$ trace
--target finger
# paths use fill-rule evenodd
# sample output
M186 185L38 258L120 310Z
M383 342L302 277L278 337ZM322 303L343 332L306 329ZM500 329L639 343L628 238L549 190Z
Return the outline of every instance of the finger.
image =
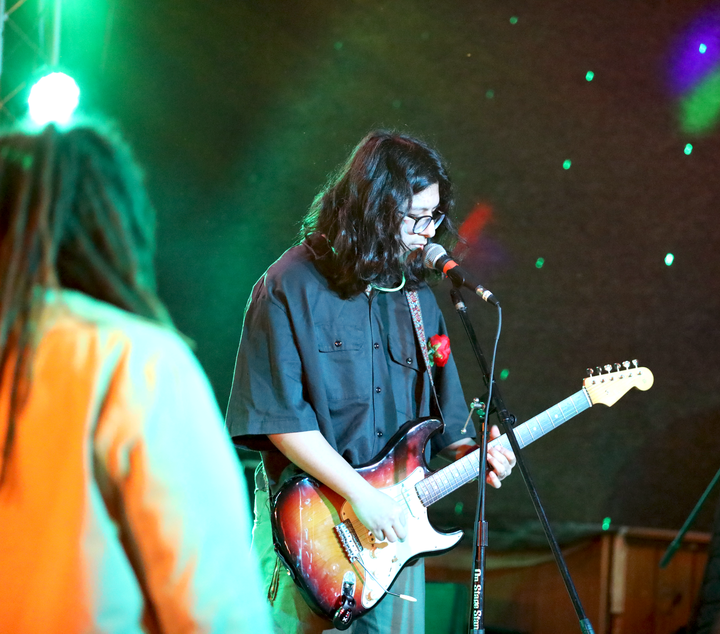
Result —
M391 543L398 541L398 538L393 528L388 528L385 532L385 540Z
M492 440L500 436L500 431L498 426L496 425L492 425L489 431L489 440Z
M514 453L514 452L503 447L501 450L503 454L506 458L511 467L514 467L516 463L516 457Z
M407 529L404 521L403 522L397 522L393 527L397 536L400 541L404 541L407 536Z
M501 479L510 474L511 467L508 461L504 455L488 454L488 462L494 471Z
M510 460L515 461L515 456L514 452L510 449L506 447L501 444L497 444L499 445L494 446L488 450L488 452L501 453Z
M516 463L516 459L515 455L511 450L501 446L491 448L488 453L512 466Z
M501 488L502 485L499 477L494 471L490 471L487 476L486 479L487 484L497 489Z

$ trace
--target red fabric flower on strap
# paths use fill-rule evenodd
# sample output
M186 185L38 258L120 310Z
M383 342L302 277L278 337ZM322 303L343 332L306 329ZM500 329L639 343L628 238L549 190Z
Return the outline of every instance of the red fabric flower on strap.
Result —
M437 365L438 367L442 367L446 365L449 359L451 352L449 338L445 335L436 334L431 337L428 342L428 353L431 365Z

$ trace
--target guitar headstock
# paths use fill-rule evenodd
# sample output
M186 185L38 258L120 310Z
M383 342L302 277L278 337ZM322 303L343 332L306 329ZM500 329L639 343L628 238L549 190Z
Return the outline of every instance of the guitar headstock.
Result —
M653 385L654 379L652 372L646 367L638 367L636 359L632 364L627 360L622 364L608 365L604 366L605 374L600 367L595 370L588 369L589 377L585 379L583 384L590 398L593 405L600 403L611 406L627 393L631 388L635 387L643 391L647 390Z

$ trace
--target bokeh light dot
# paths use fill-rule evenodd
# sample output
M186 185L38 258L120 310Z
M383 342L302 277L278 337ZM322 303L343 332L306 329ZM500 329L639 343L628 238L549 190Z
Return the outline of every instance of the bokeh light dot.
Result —
M686 155L690 155L692 153L693 149L693 148L692 144L689 143L685 145L684 152Z
M674 260L674 256L672 253L668 253L665 257L664 261L666 265L666 266L670 266L673 264Z
M503 369L500 374L500 378L501 380L505 380L508 378L509 374L509 369Z
M565 170L569 170L572 164L571 160L568 159L563 162L563 167Z
M586 80L589 82L593 80L594 76L594 72L592 71L588 71L586 74Z
M544 258L540 257L536 260L535 266L539 269L543 267L545 261Z
M514 16L509 19L510 23L513 24L513 25L518 23L518 17Z
M602 523L602 529L606 531L609 530L611 523L611 518L609 517L605 517Z
M702 54L706 53L707 49L707 46L703 43L701 43L699 47L699 52Z

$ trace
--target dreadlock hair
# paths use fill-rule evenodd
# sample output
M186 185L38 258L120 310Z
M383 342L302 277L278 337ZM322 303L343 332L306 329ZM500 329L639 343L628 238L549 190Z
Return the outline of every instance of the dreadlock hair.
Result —
M395 132L379 130L368 134L353 151L345 164L332 174L324 188L316 197L303 221L301 234L316 254L316 265L334 291L344 298L352 297L364 291L369 284L384 287L397 286L405 277L405 289L415 290L430 272L423 267L421 249L408 253L400 238L401 223L410 208L413 196L434 184L438 183L440 199L438 210L447 217L437 230L435 242L453 242L457 236L451 218L453 203L452 186L441 156L421 140Z
M0 486L4 479L12 447L16 423L30 386L35 329L44 304L45 289L58 286L76 290L130 312L169 326L171 322L168 313L156 294L153 262L155 215L146 194L142 175L125 143L112 130L100 131L95 125L85 124L61 131L51 124L39 132L11 131L0 133L0 385L10 380L10 406L7 430L3 445Z

